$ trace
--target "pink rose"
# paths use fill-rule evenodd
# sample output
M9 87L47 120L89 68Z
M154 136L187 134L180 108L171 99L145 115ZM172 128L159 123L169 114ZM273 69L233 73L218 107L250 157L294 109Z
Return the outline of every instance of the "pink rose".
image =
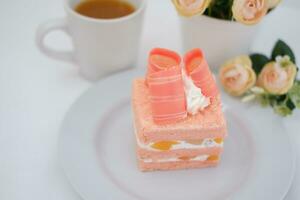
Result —
M268 1L266 0L234 0L232 8L233 16L236 20L242 23L247 24L249 25L258 23L265 15L267 13L268 7Z
M242 95L251 88L255 84L256 80L256 75L252 68L252 63L249 57L247 56L240 56L233 59L229 60L224 64L220 70L219 75L222 84L225 90L230 94L234 96L240 96Z
M206 9L209 5L211 1L212 0L172 0L172 1L175 6L177 10L180 15L188 17L196 15L201 15Z
M295 65L291 62L288 56L283 57L279 56L276 58L276 62L270 62L266 64L259 75L257 85L265 89L268 93L278 95L286 94L293 85L295 79L296 73L297 70Z

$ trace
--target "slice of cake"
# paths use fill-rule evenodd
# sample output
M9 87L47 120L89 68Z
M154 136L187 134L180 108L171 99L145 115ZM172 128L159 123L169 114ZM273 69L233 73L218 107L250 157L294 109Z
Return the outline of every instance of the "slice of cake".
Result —
M134 116L134 126L137 143L137 153L139 166L142 171L163 170L208 167L217 165L223 148L223 141L226 135L226 123L221 108L221 103L219 94L214 80L202 53L200 49L195 49L185 55L183 64L178 53L164 49L155 49L150 52L148 70L146 78L137 78L133 82L132 104Z

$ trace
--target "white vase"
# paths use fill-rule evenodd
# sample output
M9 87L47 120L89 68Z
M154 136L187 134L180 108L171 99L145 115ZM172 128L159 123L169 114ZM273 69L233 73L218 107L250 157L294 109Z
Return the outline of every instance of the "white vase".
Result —
M230 58L235 56L249 53L249 49L258 31L260 23L255 25L246 25L233 21L223 20L210 17L204 15L188 18L180 17L182 33L182 45L185 52L193 48L200 48L203 50L207 60L212 70L215 71L221 66L223 62Z

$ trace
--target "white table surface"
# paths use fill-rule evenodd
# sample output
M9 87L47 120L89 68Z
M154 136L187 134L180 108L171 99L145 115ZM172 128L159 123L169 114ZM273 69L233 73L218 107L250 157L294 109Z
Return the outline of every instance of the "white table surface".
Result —
M71 188L58 162L57 147L58 131L65 112L76 98L92 84L80 78L77 73L77 67L69 64L47 58L39 52L34 43L34 34L38 24L48 19L64 16L62 0L30 0L22 1L13 0L2 2L0 10L0 88L1 95L0 100L0 200L70 200L80 199L79 195ZM151 0L148 5L141 51L138 63L138 67L145 67L147 53L152 47L159 46L171 48L176 50L180 49L179 31L176 14L169 1ZM293 117L283 119L288 128L289 132L297 147L298 159L298 166L300 166L300 126L299 122L300 114L298 110ZM48 39L49 44L59 48L71 47L66 36L54 32ZM293 184L286 198L288 200L300 199L300 173L298 169ZM294 41L293 46L297 46L297 57L300 61L299 47L300 39L298 31L297 37L292 33L285 38L289 41ZM298 20L291 17L285 24L291 26L298 23L300 7L292 12L285 12L285 15L298 16ZM285 5L294 7L300 3L295 0L286 0ZM269 37L270 32L264 30L260 36ZM157 25L167 27L163 30L155 31ZM272 30L280 30L277 20ZM255 44L259 50L265 45ZM284 34L292 29L283 30Z

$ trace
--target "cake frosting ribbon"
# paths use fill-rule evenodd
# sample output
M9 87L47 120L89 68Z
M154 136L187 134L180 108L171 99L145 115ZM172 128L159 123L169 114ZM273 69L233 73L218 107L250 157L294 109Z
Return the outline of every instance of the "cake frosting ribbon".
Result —
M201 88L203 94L208 97L216 97L219 93L215 80L210 70L206 60L205 60L203 52L199 49L198 48L190 51L184 56L184 63L186 72L188 76L190 76L194 83L197 87Z
M180 56L175 52L166 49L156 48L151 51L149 56L148 65L148 70L146 80L149 89L153 120L157 123L164 123L173 122L185 118L187 115L185 95L182 78L182 71L180 66L181 60Z
M181 66L181 57L176 52L160 48L155 48L150 53L148 63L148 69L146 77L146 81L149 91L152 110L152 116L155 123L171 123L187 117L188 109L189 105L186 104L190 102L194 104L198 102L203 104L196 107L197 108L202 109L209 105L208 101L204 99L207 97L215 97L219 93L214 79L202 52L200 49L195 49L187 53L184 57L184 70ZM195 96L195 91L198 91L194 89L194 92L188 92L186 90L194 87L190 87L186 88L187 83L183 81L183 75L191 79L195 86L199 87L199 94L200 95ZM193 94L193 101L188 101L190 98L185 95ZM196 96L196 100L202 100L200 101L194 101ZM191 114L195 114L195 110L194 112Z

